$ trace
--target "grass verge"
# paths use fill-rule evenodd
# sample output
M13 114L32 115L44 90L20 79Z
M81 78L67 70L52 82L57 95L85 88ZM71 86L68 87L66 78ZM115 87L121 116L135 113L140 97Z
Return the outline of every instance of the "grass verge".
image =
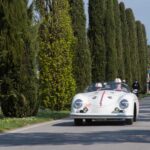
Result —
M139 94L139 98L141 99L145 97L150 97L150 93L145 93L147 94Z
M32 117L20 118L7 118L3 117L3 116L0 112L0 133L5 132L5 131L14 129L25 126L33 124L40 123L48 121L53 120L64 118L68 116L69 116L69 111L59 111L61 112L46 110L40 110L37 115L37 116Z

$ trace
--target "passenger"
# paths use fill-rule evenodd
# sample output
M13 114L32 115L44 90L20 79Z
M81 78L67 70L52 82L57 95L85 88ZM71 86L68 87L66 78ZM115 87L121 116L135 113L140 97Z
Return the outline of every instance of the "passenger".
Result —
M116 85L115 90L119 90L118 91L122 90L121 81L121 79L120 78L116 78L115 81Z
M95 86L97 91L101 90L102 86L102 83L96 83Z

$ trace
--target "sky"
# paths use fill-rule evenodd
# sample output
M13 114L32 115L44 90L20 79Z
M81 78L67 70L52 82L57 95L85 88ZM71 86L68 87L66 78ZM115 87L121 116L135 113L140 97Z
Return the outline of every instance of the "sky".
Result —
M139 20L145 25L147 36L148 44L150 44L150 14L149 16L150 12L150 0L120 0L118 1L123 1L126 7L126 8L130 8L132 9L135 16L136 21L137 20Z
M118 0L119 2L123 1L125 5L126 8L130 8L132 9L135 16L136 21L137 20L139 20L145 25L147 36L148 44L150 44L150 14L149 16L150 12L150 0ZM85 6L86 17L88 14L88 0L84 0ZM88 25L88 20L87 23Z

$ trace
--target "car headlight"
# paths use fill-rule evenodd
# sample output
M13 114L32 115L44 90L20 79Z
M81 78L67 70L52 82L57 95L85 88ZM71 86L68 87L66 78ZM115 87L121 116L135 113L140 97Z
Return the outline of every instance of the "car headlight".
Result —
M121 100L119 105L121 109L125 109L128 108L129 104L129 103L126 99L122 99L124 100Z
M75 102L73 103L73 107L77 109L81 108L83 105L83 101L79 99L75 100Z

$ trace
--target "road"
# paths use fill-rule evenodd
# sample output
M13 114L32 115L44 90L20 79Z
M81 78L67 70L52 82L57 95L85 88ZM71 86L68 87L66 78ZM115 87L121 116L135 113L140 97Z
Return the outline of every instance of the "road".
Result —
M25 128L15 130L10 132L6 134L0 134L0 150L85 150L125 150L129 149L138 150L150 150L150 97L145 99L140 102L140 115L138 121L132 125L126 125L122 123L106 122L101 123L99 122L93 123L92 125L78 126L74 126L73 120L69 119L58 120L53 122L50 122L39 125L32 126Z

